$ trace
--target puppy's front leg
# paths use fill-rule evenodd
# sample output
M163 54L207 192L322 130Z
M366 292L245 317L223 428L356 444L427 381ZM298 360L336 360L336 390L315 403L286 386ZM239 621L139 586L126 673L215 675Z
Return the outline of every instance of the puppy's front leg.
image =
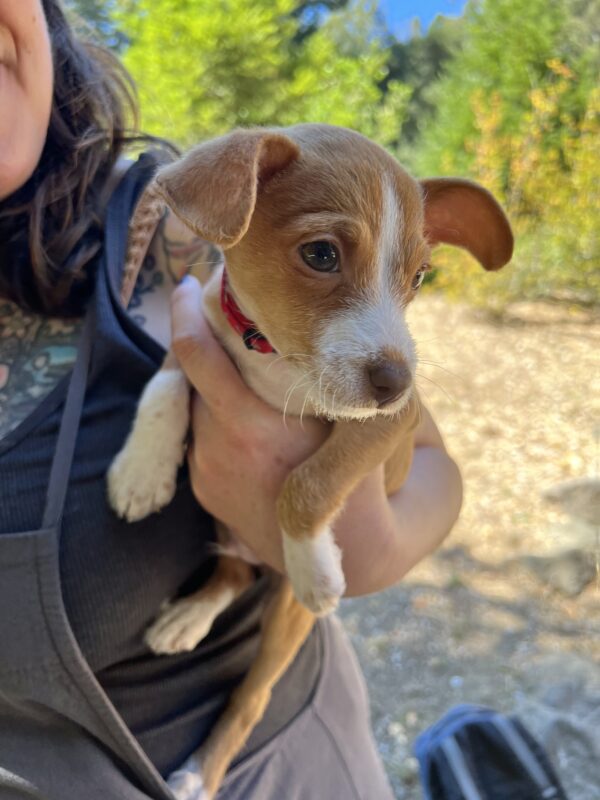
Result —
M168 504L175 493L177 472L185 454L185 441L189 423L189 383L173 355L168 353L161 368L146 386L140 400L132 429L123 448L115 458L108 473L108 492L110 504L117 514L131 522L140 519Z
M278 499L278 518L282 530L286 569L298 599L317 616L333 612L345 590L345 582L341 562L341 553L335 542L331 526L343 507L348 496L366 475L405 445L408 450L412 450L412 431L418 411L418 401L415 396L408 408L398 417L379 416L365 421L337 421L329 438L316 453L296 468L289 476Z

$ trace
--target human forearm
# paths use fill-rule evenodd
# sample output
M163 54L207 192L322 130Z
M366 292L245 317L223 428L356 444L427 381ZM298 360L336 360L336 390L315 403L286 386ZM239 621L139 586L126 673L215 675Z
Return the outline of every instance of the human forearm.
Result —
M288 419L284 425L281 413L267 406L245 386L237 370L210 331L201 311L201 288L193 280L175 291L173 309L175 353L197 391L192 408L193 441L188 458L192 488L203 507L237 533L258 558L281 572L283 568L282 542L276 511L277 498L290 471L316 451L328 436L329 428L313 419ZM344 567L349 595L368 594L395 583L411 568L442 541L458 515L462 492L459 471L447 454L441 436L426 408L422 408L422 419L415 432L415 456L406 484L392 497L386 498L382 466L366 477L348 499L344 511L334 525L335 536L344 553Z
M423 421L417 432L417 444L410 472L404 486L388 499L385 495L382 468L368 476L351 496L335 527L337 540L344 552L344 571L347 582L347 595L352 596L373 593L396 583L413 567L440 544L450 531L458 516L462 500L462 481L457 465L447 453L434 422L425 409Z

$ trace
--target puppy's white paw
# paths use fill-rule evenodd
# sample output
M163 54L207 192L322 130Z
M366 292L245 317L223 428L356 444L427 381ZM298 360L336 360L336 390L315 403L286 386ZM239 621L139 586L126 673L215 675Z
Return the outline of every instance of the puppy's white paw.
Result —
M225 589L215 596L202 599L195 595L166 604L162 612L146 633L145 638L146 642L153 651L158 654L171 654L191 651L204 639L209 632L215 619L232 601L235 593L230 589Z
M123 448L113 461L108 474L108 490L109 502L118 515L130 521L136 521L162 508L170 502L175 492L177 471L183 460L185 449L185 438L189 422L189 392L187 380L179 369L161 369L147 385L142 395L132 430Z
M322 616L332 613L337 606L346 586L341 564L341 552L335 542L330 528L326 527L314 537L297 540L284 533L283 540L286 569L298 600L317 616Z
M167 782L170 789L174 796L179 800L211 800L204 786L200 766L197 758L193 755L168 777Z
M179 445L179 452L165 454L165 459L157 462L152 447L137 446L137 441L130 439L123 450L117 455L110 468L108 475L108 493L110 504L117 514L131 522L139 520L161 509L169 503L175 494L177 470L183 458L183 446Z

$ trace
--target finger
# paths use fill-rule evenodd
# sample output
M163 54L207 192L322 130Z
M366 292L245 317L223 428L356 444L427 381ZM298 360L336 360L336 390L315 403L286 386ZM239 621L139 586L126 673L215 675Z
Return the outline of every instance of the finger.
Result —
M194 387L202 396L205 402L215 411L221 408L230 408L232 403L236 404L254 402L254 396L246 386L239 372L210 329L202 310L202 288L195 278L188 276L174 291L171 302L172 334L172 348L183 370Z
M187 457L188 473L192 492L195 498L205 511L211 514L211 510L207 506L207 502L203 492L203 483L198 474L198 469L192 448L188 449Z
M203 431L203 425L207 411L207 407L202 398L197 392L192 392L190 411L189 444L188 450L192 450L198 438L198 434Z

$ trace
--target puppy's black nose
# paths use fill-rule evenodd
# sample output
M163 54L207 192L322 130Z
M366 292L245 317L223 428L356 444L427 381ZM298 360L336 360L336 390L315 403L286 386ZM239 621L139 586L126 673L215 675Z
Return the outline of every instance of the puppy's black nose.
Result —
M374 366L368 368L368 375L372 390L372 393L377 402L379 408L385 407L396 400L410 387L412 380L412 376L408 367L402 362L383 361Z

